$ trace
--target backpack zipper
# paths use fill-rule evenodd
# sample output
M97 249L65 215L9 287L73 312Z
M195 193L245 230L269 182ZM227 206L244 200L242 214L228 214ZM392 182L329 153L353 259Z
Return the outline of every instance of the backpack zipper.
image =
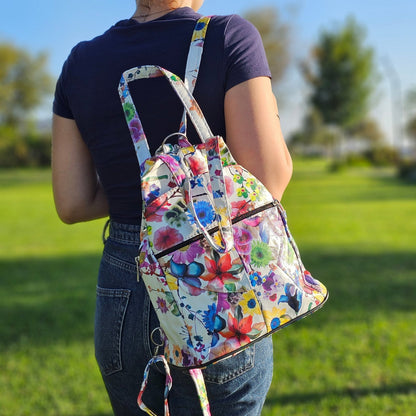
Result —
M191 244L204 238L204 236L202 233L185 241L175 246L155 254L155 258L158 259L167 255L186 246ZM279 205L279 202L277 200L273 200L273 201L267 204L257 208L251 211L247 212L232 219L232 224L239 222L251 216L255 215L268 209ZM217 226L207 231L211 235L219 231L219 226Z

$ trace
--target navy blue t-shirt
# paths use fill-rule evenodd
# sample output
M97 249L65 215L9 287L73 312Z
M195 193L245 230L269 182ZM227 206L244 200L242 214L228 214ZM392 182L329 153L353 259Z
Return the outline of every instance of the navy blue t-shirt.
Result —
M140 174L136 157L122 109L118 93L118 85L121 75L125 70L141 65L152 64L161 66L183 78L190 41L195 24L200 15L194 12L191 8L185 7L173 11L158 19L144 23L138 23L132 19L120 21L102 35L74 47L64 65L56 86L53 110L56 115L75 120L83 138L89 149L109 201L110 217L117 222L135 224L140 223L141 213ZM224 99L226 91L240 83L259 76L271 76L260 35L253 25L237 15L212 17L208 28L200 70L194 94L213 133L226 138L224 115ZM152 155L167 135L178 131L183 108L167 81L162 78L133 81L129 86L147 137ZM189 122L188 135L191 142L200 142Z

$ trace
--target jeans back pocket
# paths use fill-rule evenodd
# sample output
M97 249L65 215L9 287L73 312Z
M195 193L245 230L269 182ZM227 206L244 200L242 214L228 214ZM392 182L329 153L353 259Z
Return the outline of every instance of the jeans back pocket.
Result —
M95 318L95 356L101 372L103 376L107 376L116 372L122 370L121 341L124 320L130 296L131 291L126 289L112 289L97 287L96 313Z

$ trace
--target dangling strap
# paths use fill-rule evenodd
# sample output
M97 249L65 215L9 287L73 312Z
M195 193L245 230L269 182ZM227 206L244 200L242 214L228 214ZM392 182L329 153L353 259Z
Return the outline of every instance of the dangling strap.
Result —
M210 407L208 398L205 384L202 372L200 369L191 369L189 371L195 385L200 400L201 408L203 412L203 416L211 416Z
M214 137L205 119L199 106L180 78L169 71L159 66L151 65L143 65L145 66L136 67L126 71L122 75L118 89L125 116L136 151L137 158L141 167L150 156L149 146L139 117L135 106L129 91L128 83L139 79L165 76L183 104L202 142L204 142L208 139Z
M204 43L208 27L211 17L207 16L199 19L196 24L194 29L188 54L185 72L185 85L192 95L196 83L203 51ZM179 132L185 134L186 134L187 126L186 110L184 110Z
M170 416L168 401L168 396L172 386L172 378L170 374L170 370L166 359L163 355L159 355L152 358L148 363L145 369L141 389L137 398L137 402L141 410L145 411L149 416L159 416L151 410L143 401L144 392L147 386L150 368L155 363L162 362L164 366L166 374L166 378L164 394L164 416ZM191 369L189 371L196 388L200 400L201 408L203 412L203 416L211 416L209 403L207 395L206 388L202 372L200 369Z
M169 408L168 403L168 395L171 389L172 385L172 378L170 374L170 369L165 357L163 355L159 355L152 358L148 363L145 369L144 373L143 380L139 394L137 400L139 407L149 415L152 416L159 416L146 406L146 405L143 401L143 395L147 385L148 381L149 373L151 365L162 362L164 366L166 374L166 378L164 394L164 416L170 416Z

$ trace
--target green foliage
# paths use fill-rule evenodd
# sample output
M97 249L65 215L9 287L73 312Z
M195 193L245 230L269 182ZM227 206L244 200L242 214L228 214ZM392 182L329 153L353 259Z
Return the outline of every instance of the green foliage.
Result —
M406 127L406 130L409 136L415 141L416 141L416 115L414 116L408 120Z
M369 118L367 118L354 125L349 129L348 128L347 133L358 139L364 140L373 146L373 147L378 145L384 141L384 135L379 126L376 120Z
M398 168L398 177L406 181L416 183L416 161L411 159L404 159L400 161Z
M393 169L356 168L334 175L327 174L325 161L295 159L293 179L283 199L292 232L299 246L305 265L330 289L330 298L324 309L274 335L275 352L274 377L262 415L321 416L413 416L416 403L416 362L414 352L416 345L414 295L416 291L416 248L414 243L416 200L411 187L395 178ZM50 170L0 170L0 215L3 221L0 230L0 359L0 399L1 416L110 416L112 412L94 359L93 344L93 328L96 275L102 248L100 238L104 220L68 226L60 223L54 211L50 185Z
M365 158L374 166L397 166L400 161L400 155L396 147L380 144L374 146L368 150L364 154Z
M378 167L394 167L399 165L401 160L399 153L396 148L386 145L378 144L361 153L348 153L331 161L328 167L330 172L337 172L345 170L346 168L371 166Z
M0 43L0 167L35 166L45 166L50 164L50 134L39 133L31 126L32 120L32 112L43 102L44 96L52 91L52 79L46 70L47 56L44 52L34 56L28 52L9 43Z
M25 50L16 47L12 44L8 43L0 43L0 124L16 127L21 126L28 118L29 112L41 104L45 94L50 93L52 88L52 79L46 70L47 56L44 52L34 56Z
M51 158L51 133L41 133L34 130L28 130L22 131L10 125L4 125L0 127L0 167L4 168L19 167L43 167L50 166Z
M278 82L283 76L286 70L290 60L289 47L290 26L286 23L282 22L279 11L274 7L263 7L261 8L257 8L247 12L244 17L249 21L254 24L261 34L269 65L273 78L273 82Z
M306 79L312 89L312 93L310 101L313 107L319 110L322 115L325 124L334 124L344 128L349 128L359 123L366 118L369 108L369 100L375 85L375 69L373 49L364 45L365 31L353 18L349 18L344 25L332 31L323 31L312 53L313 68L307 63L303 63L303 71Z
M298 154L310 153L311 149L314 149L321 154L325 154L328 156L333 156L336 147L340 141L340 131L334 127L328 127L323 123L322 116L318 110L312 108L310 112L305 116L301 129L293 134L289 139L289 146L292 151Z

